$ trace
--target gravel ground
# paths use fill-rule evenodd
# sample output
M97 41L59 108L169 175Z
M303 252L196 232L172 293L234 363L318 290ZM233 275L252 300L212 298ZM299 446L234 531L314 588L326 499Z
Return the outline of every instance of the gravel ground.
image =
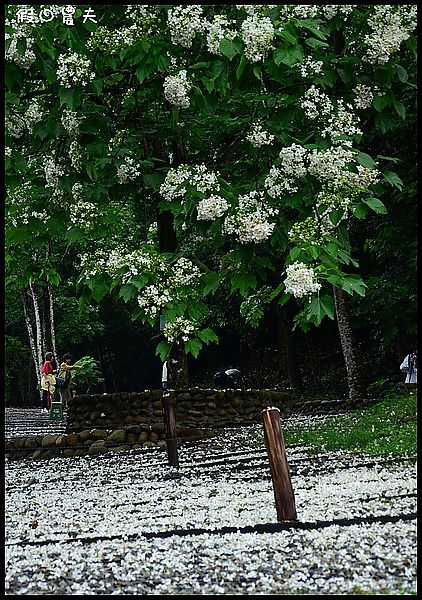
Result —
M219 431L213 438L179 448L180 471L168 467L165 449L148 449L94 457L57 458L46 461L6 461L6 595L186 595L409 594L416 592L416 467L414 457L376 459L344 453L310 455L305 448L296 447L287 449L299 523L277 523L267 452L253 442L262 431L261 425Z

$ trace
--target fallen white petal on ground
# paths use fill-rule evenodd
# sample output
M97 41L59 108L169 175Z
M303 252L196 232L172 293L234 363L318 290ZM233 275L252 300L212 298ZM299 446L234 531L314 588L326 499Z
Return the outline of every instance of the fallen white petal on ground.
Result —
M217 533L224 527L240 528L276 522L276 511L266 449L255 446L259 427L252 426L224 431L198 445L186 445L179 449L180 472L169 467L165 450L39 461L6 461L6 594L11 595L169 595L244 595L309 594L325 595L359 593L386 594L410 594L416 590L416 520L339 525L307 530L291 529L270 533L245 532ZM412 514L416 512L416 469L414 461L384 461L342 452L309 456L304 448L287 449L299 522L312 523L334 520ZM210 532L159 537L163 531L206 529Z

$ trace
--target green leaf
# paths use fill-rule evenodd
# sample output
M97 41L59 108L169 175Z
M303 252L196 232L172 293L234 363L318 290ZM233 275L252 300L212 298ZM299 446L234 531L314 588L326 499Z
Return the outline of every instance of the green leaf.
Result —
M192 339L185 342L184 343L184 347L187 354L191 354L196 358L202 348L202 343L199 339L195 338Z
M248 62L244 55L242 53L238 67L236 71L236 77L238 81L241 77Z
M398 188L399 190L403 190L404 185L402 181L398 175L394 172L390 171L384 171L382 174L385 180L393 186Z
M235 56L240 53L240 50L236 44L231 40L225 39L225 38L220 41L219 48L220 52L225 56L231 61L234 57Z
M292 296L292 294L290 293L286 293L282 295L278 301L279 306L280 305L284 305Z
M97 95L100 95L102 91L103 85L103 84L102 80L96 79L91 82L91 86Z
M204 297L210 293L217 290L220 284L220 274L210 271L202 275L202 280L205 285L202 291Z
M364 199L363 198L363 202L368 205L371 209L375 211L376 213L385 214L387 213L387 210L385 206L379 199L371 197L372 198Z
M276 65L278 66L282 63L290 67L303 60L304 56L302 48L298 43L297 45L291 48L283 47L278 48L274 51L273 58Z
M59 93L60 105L65 104L72 110L78 107L80 103L80 92L74 89L68 89L60 86Z
M162 362L165 362L168 358L169 357L172 344L170 342L166 341L161 341L158 345L156 349L155 354L159 356Z
M365 290L367 286L363 281L361 277L358 275L349 274L344 277L343 282L341 287L350 294L354 294L352 293L355 292L361 296L365 296Z
M381 112L384 108L390 104L390 100L388 96L384 95L380 96L381 95L374 94L374 95L372 103L375 109L379 112Z
M406 117L406 110L404 106L401 101L394 100L394 106L397 113L399 114L403 121L405 121Z
M397 72L398 78L399 76L400 81L405 82L408 80L408 74L406 70L400 65L396 64L395 67Z
M209 328L206 328L202 330L197 332L197 336L204 342L207 344L210 342L218 342L218 337L215 333L214 331Z
M239 290L241 295L245 298L248 294L248 289L256 289L257 282L255 276L251 273L242 273L234 275L231 279L232 290Z
M307 38L305 41L306 44L315 49L317 49L320 47L327 47L330 45L326 42L322 41L315 38Z
M361 152L359 152L356 157L357 162L361 165L367 168L372 169L376 169L376 165L374 161L368 154Z
M124 302L126 303L130 300L137 294L137 290L131 285L124 285L120 288L118 296L119 298L123 298Z
M355 217L359 219L363 219L366 217L367 211L367 207L364 203L360 203L354 206L353 206L351 210Z

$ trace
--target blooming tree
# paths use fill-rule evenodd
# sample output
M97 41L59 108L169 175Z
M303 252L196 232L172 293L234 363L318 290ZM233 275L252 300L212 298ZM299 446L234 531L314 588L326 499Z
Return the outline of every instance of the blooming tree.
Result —
M73 24L68 24L62 5L43 6L8 5L6 27L6 167L8 171L7 240L10 269L16 273L25 258L14 249L26 246L26 286L40 274L27 257L45 244L75 248L80 257L80 290L85 303L112 292L133 306L133 316L155 326L160 316L165 320L158 352L165 359L176 342L196 357L203 344L217 339L209 325L207 299L224 281L243 296L242 315L252 323L269 301L284 303L294 298L300 308L297 322L319 324L324 316L334 318L333 289L364 295L366 286L357 272L348 233L350 223L364 218L368 212L386 213L390 186L403 185L391 166L394 157L371 156L370 138L407 116L403 88L409 77L406 66L415 60L416 5L96 5L97 22L82 18L85 7L73 6ZM186 239L212 240L215 253L199 263ZM50 278L55 284L60 267L55 253L49 255Z

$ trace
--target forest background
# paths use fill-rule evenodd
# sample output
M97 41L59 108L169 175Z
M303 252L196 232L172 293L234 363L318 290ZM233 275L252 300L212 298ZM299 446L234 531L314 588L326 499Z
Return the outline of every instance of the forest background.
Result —
M39 365L45 351L94 356L100 363L104 380L97 391L131 391L160 387L162 359L174 355L185 366L177 384L210 387L215 370L239 366L251 387L293 388L307 396L357 397L377 393L386 385L403 380L398 365L416 345L416 5L86 5L68 6L6 5L6 185L5 342L6 404L38 405Z

